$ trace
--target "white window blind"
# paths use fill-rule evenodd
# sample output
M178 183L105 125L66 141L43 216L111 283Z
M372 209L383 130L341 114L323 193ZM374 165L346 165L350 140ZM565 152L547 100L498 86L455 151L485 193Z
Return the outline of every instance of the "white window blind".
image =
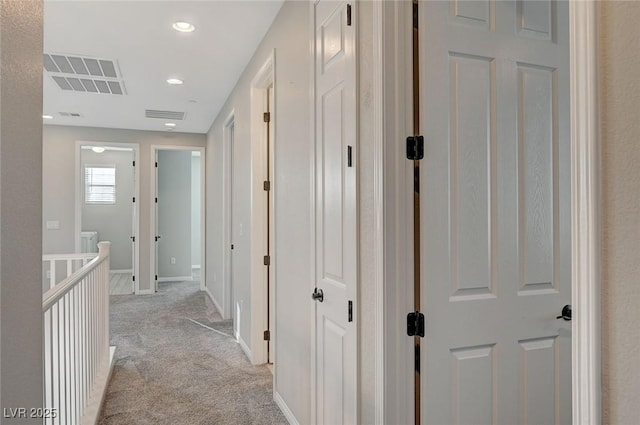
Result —
M85 166L85 204L116 204L116 192L115 173L116 171L114 166Z

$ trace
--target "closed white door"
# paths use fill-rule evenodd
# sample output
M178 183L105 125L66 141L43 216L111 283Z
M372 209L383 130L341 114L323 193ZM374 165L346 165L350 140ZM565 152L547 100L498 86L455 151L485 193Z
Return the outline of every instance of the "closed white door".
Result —
M424 1L419 3L421 132L425 137L425 158L421 162L420 188L421 224L421 308L425 316L425 336L421 343L421 423L431 424L571 424L571 322L555 319L570 300L570 181L568 4L564 1Z
M356 172L356 150L355 45L355 19L347 2L322 1L315 4L315 34L316 54L315 58L316 166L316 277L315 286L318 294L315 304L315 346L316 416L314 423L332 425L357 424L357 348L356 293L357 271Z

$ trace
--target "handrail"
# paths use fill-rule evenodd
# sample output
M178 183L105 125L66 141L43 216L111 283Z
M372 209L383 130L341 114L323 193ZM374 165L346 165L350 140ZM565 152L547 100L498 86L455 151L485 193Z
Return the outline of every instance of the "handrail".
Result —
M43 255L43 261L62 260L75 260L92 259L98 256L100 253L72 253L70 254L47 254Z
M86 276L108 257L108 249L106 254L100 254L80 269L66 278L49 290L43 295L43 312L46 311L73 288L76 284Z

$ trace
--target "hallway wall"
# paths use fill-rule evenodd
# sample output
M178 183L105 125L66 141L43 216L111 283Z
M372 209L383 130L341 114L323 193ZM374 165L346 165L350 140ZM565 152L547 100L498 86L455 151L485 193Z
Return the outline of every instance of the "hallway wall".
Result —
M218 303L222 305L223 248L223 129L224 122L233 110L235 114L235 139L238 169L233 174L239 177L233 184L240 195L237 200L239 214L233 218L235 226L242 226L244 235L235 240L234 261L238 261L240 273L234 277L236 299L243 301L240 335L248 344L251 340L251 261L250 257L251 189L250 82L275 48L275 180L273 186L275 193L275 207L276 325L276 374L275 395L282 398L299 423L310 423L310 333L312 267L310 249L312 242L311 216L312 212L311 188L313 184L310 163L313 146L310 136L310 107L309 2L291 2L284 4L274 22L214 123L207 137L207 235L207 290Z
M640 343L637 326L640 321L640 287L637 282L640 271L640 169L638 165L640 158L640 123L636 117L640 108L640 58L636 53L640 48L640 31L637 24L640 19L640 3L631 1L599 1L599 67L602 167L601 171L602 211L602 244L601 248L602 264L602 390L603 424L637 424L640 401Z
M75 146L77 141L115 143L136 143L140 145L140 157L136 160L140 167L140 224L139 235L141 243L140 248L140 274L139 279L141 291L152 291L152 283L149 271L150 263L150 207L150 146L154 144L159 145L204 146L206 142L205 135L195 134L97 128L45 125L43 129L42 166L43 195L42 208L42 224L49 220L56 220L60 222L60 230L46 230L44 223L42 232L43 242L42 249L44 254L75 252L74 228L75 204Z

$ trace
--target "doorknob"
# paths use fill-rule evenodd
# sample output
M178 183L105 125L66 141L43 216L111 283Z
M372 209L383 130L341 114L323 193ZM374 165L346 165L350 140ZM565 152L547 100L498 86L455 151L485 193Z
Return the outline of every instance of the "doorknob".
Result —
M312 294L312 299L316 301L323 302L323 293L322 289L315 288L314 292Z
M571 305L565 305L562 310L561 315L556 317L558 319L563 319L566 321L571 321L572 319L572 310Z

